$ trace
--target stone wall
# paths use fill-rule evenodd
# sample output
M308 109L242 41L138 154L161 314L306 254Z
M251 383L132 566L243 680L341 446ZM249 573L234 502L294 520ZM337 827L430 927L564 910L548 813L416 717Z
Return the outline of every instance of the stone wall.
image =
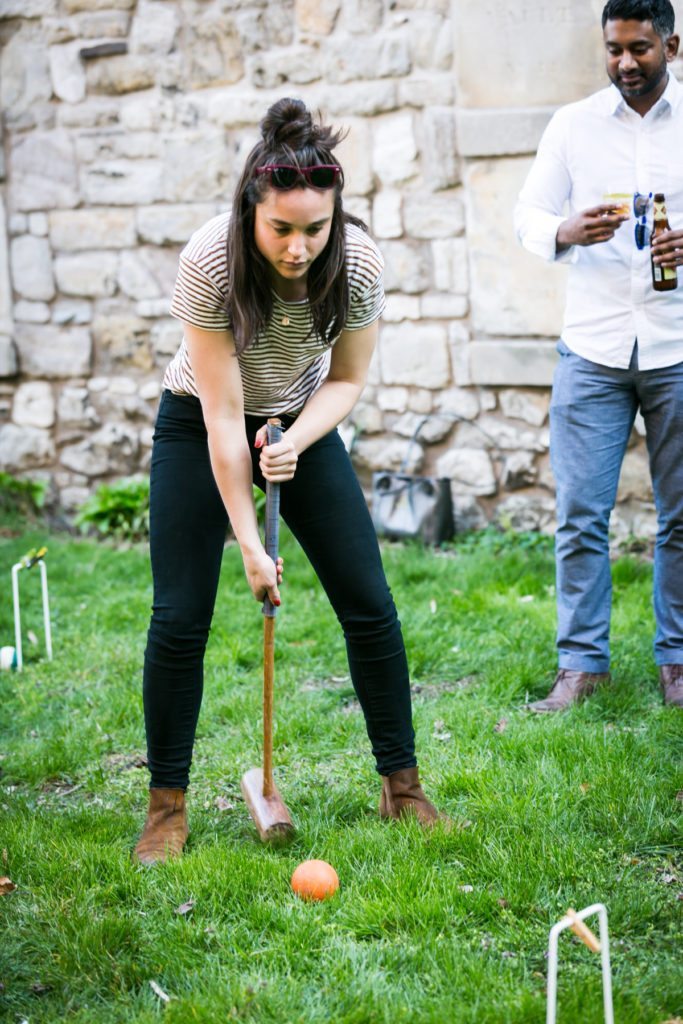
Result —
M61 505L72 511L100 481L146 470L162 370L180 342L180 327L167 313L179 249L194 229L227 205L245 154L257 137L257 123L271 101L295 94L350 131L339 155L347 175L347 206L366 220L385 254L388 305L370 381L349 425L357 467L366 483L372 470L402 465L452 477L459 527L482 525L489 518L520 527L552 528L553 504L548 458L548 394L563 306L564 268L545 266L519 249L511 233L511 209L543 128L554 108L604 84L598 3L587 0L289 0L1 0L2 201L0 205L0 466L18 475L48 476ZM622 478L619 529L647 533L653 522L644 446L636 431ZM427 414L416 444L410 439Z

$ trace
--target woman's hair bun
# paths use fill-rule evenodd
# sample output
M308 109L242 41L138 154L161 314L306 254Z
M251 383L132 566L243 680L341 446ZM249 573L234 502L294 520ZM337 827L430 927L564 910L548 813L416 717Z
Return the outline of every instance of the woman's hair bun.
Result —
M264 142L268 148L278 148L285 145L293 150L301 149L315 141L318 134L311 114L303 102L293 98L284 98L279 100L270 107L260 124L261 134Z

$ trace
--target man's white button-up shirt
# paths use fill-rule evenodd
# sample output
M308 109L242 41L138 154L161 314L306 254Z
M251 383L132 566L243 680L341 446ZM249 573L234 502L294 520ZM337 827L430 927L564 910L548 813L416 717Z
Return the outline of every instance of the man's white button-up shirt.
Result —
M562 339L571 350L586 359L616 368L628 368L636 338L639 369L650 370L683 362L683 268L678 268L678 289L666 293L653 290L649 244L639 251L634 240L635 215L621 225L612 240L590 246L575 246L557 255L556 238L558 227L566 217L604 202L605 193L664 193L670 226L675 230L683 229L683 88L670 73L666 91L643 118L630 108L614 85L557 111L546 130L515 210L515 228L524 248L546 259L571 262ZM652 202L648 207L648 242L652 223Z

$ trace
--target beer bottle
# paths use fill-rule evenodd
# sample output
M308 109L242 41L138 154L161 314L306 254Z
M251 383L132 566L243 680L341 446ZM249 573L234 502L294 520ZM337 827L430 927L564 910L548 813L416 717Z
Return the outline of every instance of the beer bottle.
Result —
M656 291L669 291L677 288L677 272L676 267L664 267L651 262L652 271L653 287ZM670 230L665 204L665 197L663 193L656 193L653 198L654 208L654 224L651 238L652 242L660 233Z

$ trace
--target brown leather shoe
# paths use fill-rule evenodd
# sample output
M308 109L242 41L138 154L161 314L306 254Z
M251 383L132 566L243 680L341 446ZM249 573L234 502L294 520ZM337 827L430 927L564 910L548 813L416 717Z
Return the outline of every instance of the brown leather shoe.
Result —
M189 833L187 822L184 789L151 788L146 821L139 841L133 853L133 860L148 867L158 863L165 863L167 859L177 857L181 854Z
M609 681L610 673L589 673L566 669L560 669L557 674L552 687L547 697L541 700L525 705L526 709L538 713L544 713L562 710L592 694L598 685Z
M683 664L672 664L668 665L661 665L659 668L660 684L662 691L665 704L683 707Z
M384 819L400 819L414 816L422 826L433 826L441 817L436 809L427 798L420 784L417 767L398 770L388 776L382 776L382 790L379 807L380 817Z

